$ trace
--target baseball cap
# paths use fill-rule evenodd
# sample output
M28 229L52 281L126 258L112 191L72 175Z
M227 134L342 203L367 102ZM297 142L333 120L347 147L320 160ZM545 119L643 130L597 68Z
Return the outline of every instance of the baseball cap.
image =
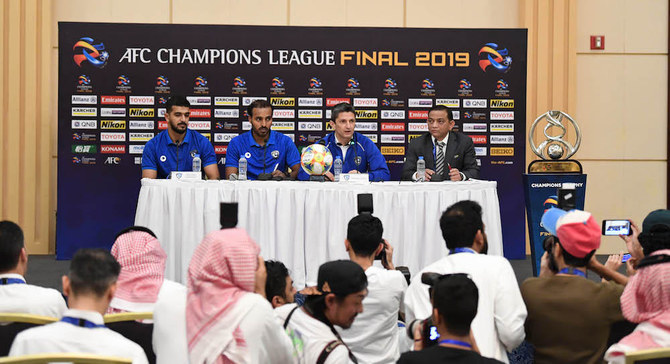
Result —
M337 260L322 264L319 268L317 283L317 289L324 293L332 292L338 296L344 296L364 290L367 286L367 276L361 266L349 260Z
M654 211L653 211L647 215L643 221L642 228L643 232L648 233L654 225L664 225L670 229L670 210L659 209Z
M598 249L600 245L601 235L601 230L599 225L590 213L585 211L575 209L567 212L561 216L555 221L555 225L550 226L556 233L562 247L571 255L577 258L584 258L592 251Z
M545 211L541 219L542 226L549 232L553 235L557 237L556 226L557 222L559 218L565 215L567 211L558 208L552 207Z

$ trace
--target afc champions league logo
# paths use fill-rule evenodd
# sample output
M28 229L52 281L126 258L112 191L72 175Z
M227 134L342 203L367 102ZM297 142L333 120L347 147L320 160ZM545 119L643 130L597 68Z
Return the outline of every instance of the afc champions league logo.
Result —
M493 69L500 73L504 73L508 72L512 63L512 59L506 47L501 49L496 43L487 43L478 51L479 59L479 65L482 71L486 72L490 69Z
M102 68L106 65L109 58L109 54L105 49L103 42L96 44L93 38L87 37L82 37L74 44L73 49L74 54L73 58L75 63L80 67L82 67L82 63L87 62L97 68Z
M529 143L533 152L544 160L553 159L551 160L568 159L576 153L581 143L581 132L577 123L567 114L561 111L551 110L539 116L533 123L529 132ZM546 123L543 129L545 139L537 146L533 138L537 126L542 123ZM564 139L568 132L567 126L571 126L574 130L576 137L574 145L568 141Z

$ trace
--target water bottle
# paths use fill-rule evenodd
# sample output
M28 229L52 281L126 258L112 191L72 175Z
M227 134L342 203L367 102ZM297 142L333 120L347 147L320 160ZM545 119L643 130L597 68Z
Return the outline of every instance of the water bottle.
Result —
M242 155L238 161L238 180L242 181L246 181L247 179L247 159L243 156Z
M195 155L192 162L192 171L195 172L201 172L201 161L200 156L199 154L195 154Z
M419 156L416 165L417 181L419 181L423 182L425 179L425 161L423 156Z
M336 158L334 162L333 171L334 180L335 182L339 182L340 180L340 176L342 172L342 166L343 164L340 156L336 156Z

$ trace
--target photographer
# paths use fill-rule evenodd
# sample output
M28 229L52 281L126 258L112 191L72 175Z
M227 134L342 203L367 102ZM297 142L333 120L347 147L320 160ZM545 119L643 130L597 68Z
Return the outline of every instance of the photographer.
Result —
M511 351L521 344L525 336L524 323L527 313L519 289L515 274L508 260L503 257L486 255L488 245L482 219L482 210L480 205L473 201L460 201L447 209L440 219L440 227L450 254L424 268L411 282L405 296L405 311L408 324L415 319L424 319L429 317L433 310L429 296L428 288L421 280L421 274L425 272L434 272L442 274L453 273L467 273L475 283L479 292L477 315L472 323L473 334L479 345L481 354L508 363L507 351Z
M395 362L399 357L397 320L407 283L402 273L394 269L392 260L393 254L393 248L389 243L382 239L383 231L382 221L368 213L363 213L356 216L349 221L345 246L351 260L363 268L368 280L368 295L363 301L364 311L356 319L353 325L347 330L338 330L343 339L361 363L384 363ZM373 266L374 258L381 255L381 263L385 269Z
M473 281L465 274L453 274L441 275L428 273L425 275L431 274L432 282L431 287L433 308L432 313L432 321L440 337L436 339L438 345L433 345L418 351L403 353L398 362L400 364L425 363L502 363L497 360L483 357L479 354L476 343L472 335L470 326L477 313L479 295L477 287ZM417 349L421 349L425 338L420 334L414 335L414 339L418 344ZM430 320L418 325L431 324ZM420 328L417 332L424 332Z
M627 279L622 275L612 271L596 261L593 255L600 245L601 228L589 212L577 210L566 211L554 208L546 211L542 219L543 226L555 236L546 239L545 252L542 258L542 265L540 277L527 279L521 286L521 291L528 310L528 316L525 326L528 341L535 346L535 362L588 363L601 363L612 324L623 320L619 299ZM597 283L585 278L587 268L618 283Z

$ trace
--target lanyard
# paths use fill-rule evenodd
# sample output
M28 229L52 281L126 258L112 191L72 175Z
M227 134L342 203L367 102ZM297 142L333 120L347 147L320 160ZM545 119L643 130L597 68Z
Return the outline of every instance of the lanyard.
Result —
M19 284L23 284L27 283L23 280L18 278L0 278L0 285Z
M567 274L580 276L586 278L586 274L583 272L579 270L577 270L573 268L563 268L557 273L562 274Z
M439 340L439 344L450 344L458 346L465 347L471 349L472 347L472 345L466 342L455 340L453 340L449 339Z
M470 248L461 247L457 248L454 248L452 252L450 252L450 254L465 253L476 254L476 252L472 249Z
M96 324L92 322L85 319L66 316L64 316L60 321L68 323L77 326L89 328L104 328L107 327L103 324Z

